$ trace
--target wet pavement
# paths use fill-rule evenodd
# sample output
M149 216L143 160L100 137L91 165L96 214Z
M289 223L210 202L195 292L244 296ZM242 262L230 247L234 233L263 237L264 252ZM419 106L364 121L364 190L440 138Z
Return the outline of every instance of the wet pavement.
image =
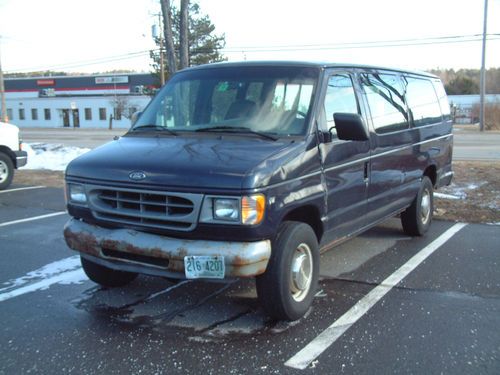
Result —
M452 227L455 223L435 221L425 238L413 238L403 235L398 219L393 219L322 255L320 286L312 308L306 316L295 323L270 321L258 306L253 279L240 280L230 283L208 283L197 281L173 282L165 279L141 276L126 287L113 289L102 288L87 280L80 266L77 254L67 248L62 237L62 228L67 219L62 190L53 187L0 193L0 247L3 258L0 267L0 374L55 373L100 374L128 373L161 374L242 374L347 373L351 374L402 373L498 374L500 370L500 259L500 226L469 224L453 235L376 303L343 334L302 370L286 366L286 362L400 268Z

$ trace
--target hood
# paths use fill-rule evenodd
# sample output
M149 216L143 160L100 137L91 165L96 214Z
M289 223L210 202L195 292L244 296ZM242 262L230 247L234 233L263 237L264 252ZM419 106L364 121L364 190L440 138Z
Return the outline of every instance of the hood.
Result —
M160 186L176 188L249 189L261 186L263 181L269 181L269 176L261 171L262 181L245 177L255 168L262 169L262 164L274 155L286 153L292 143L296 149L297 144L288 139L273 141L246 137L219 135L189 136L167 136L150 137L134 136L126 136L95 149L73 160L68 166L66 172L67 177L134 184L141 186ZM139 181L134 181L128 176L133 172L143 172L146 177Z
M5 132L3 131L10 133L17 133L19 132L19 128L16 126L15 125L3 122L0 122L0 132Z
M19 128L16 126L8 123L0 122L0 145L6 146L13 150L19 150Z

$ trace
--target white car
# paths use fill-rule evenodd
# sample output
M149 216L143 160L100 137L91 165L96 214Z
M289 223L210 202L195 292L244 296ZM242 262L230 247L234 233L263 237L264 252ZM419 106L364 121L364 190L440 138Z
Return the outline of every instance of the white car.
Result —
M21 142L19 138L19 130L17 126L8 123L0 122L0 190L6 189L12 181L14 174L14 170L27 164L27 152L23 151L22 150Z

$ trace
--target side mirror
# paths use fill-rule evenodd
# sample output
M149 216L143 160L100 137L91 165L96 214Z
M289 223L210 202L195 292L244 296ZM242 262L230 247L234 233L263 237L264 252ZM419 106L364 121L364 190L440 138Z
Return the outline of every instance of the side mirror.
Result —
M369 135L365 126L363 120L359 114L345 113L334 113L333 118L334 116L335 127L337 131L337 135L340 140L363 141L369 140Z
M133 113L131 117L131 126L133 126L140 117L142 115L142 111L137 111Z

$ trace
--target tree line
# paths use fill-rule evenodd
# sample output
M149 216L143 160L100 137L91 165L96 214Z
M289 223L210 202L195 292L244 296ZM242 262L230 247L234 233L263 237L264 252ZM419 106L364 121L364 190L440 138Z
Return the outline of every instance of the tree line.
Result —
M471 95L480 93L480 69L461 69L457 70L451 69L434 69L429 72L440 77L445 86L445 89L448 95ZM486 94L500 94L500 68L491 68L486 70L485 82L486 84L485 90Z

